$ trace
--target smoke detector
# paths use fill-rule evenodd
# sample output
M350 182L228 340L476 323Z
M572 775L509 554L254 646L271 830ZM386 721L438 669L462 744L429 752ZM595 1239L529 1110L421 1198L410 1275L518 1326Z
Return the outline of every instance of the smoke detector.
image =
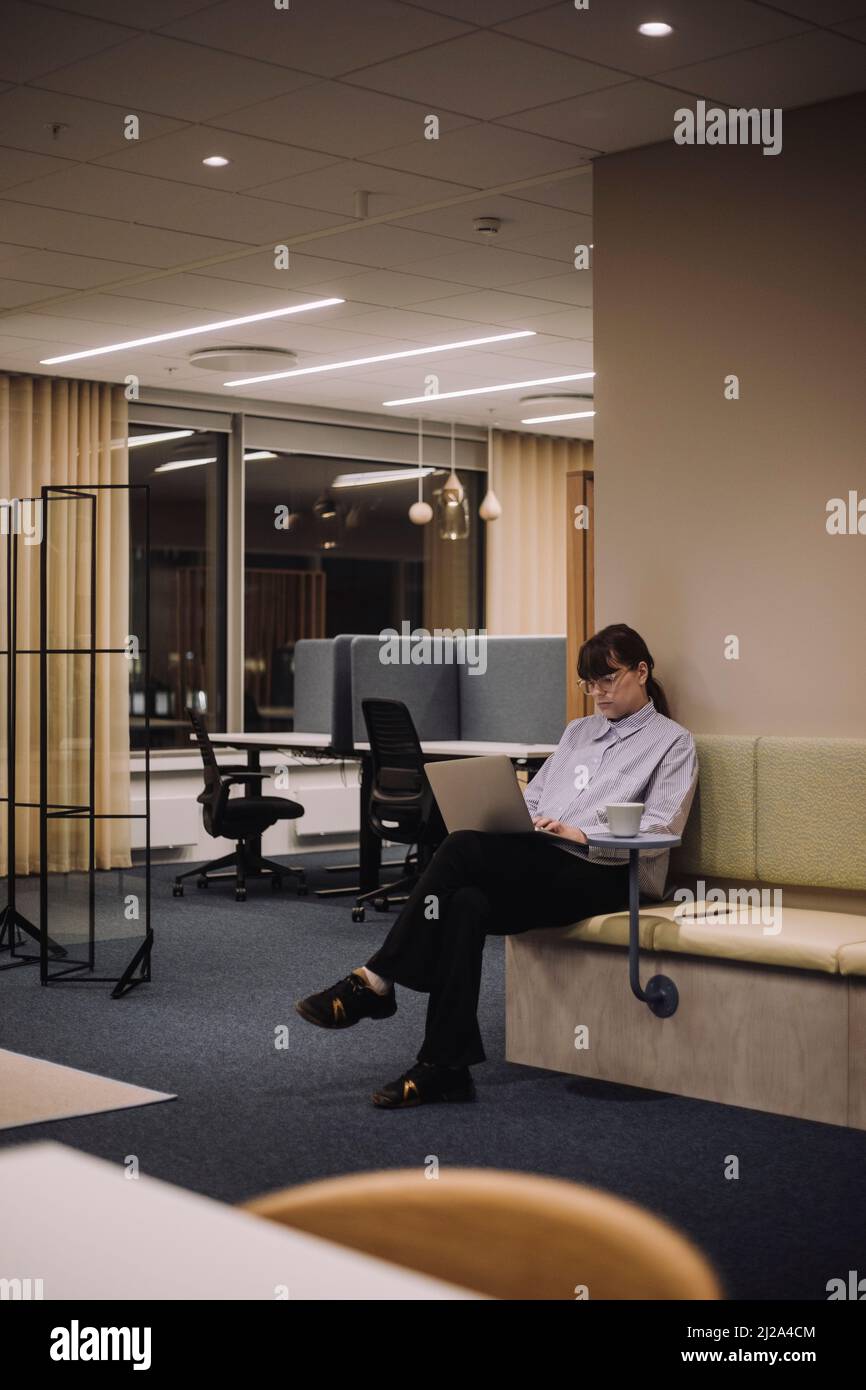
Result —
M188 360L190 364L200 369L224 372L230 374L236 372L265 372L290 369L296 365L298 358L295 352L278 348L247 346L225 346L204 349L191 353Z
M501 219L494 216L484 216L476 218L473 222L474 230L480 235L486 237L493 237L497 235L501 225Z

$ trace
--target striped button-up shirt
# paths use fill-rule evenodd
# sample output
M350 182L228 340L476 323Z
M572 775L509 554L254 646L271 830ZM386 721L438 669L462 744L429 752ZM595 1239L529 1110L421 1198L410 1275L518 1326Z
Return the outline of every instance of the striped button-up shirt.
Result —
M546 816L589 833L607 831L606 806L618 802L644 802L640 832L682 834L697 785L698 769L693 737L686 729L659 713L651 700L639 710L614 722L599 714L574 720L566 728L557 747L525 789L525 800L532 816ZM640 857L639 883L642 895L659 900L664 894L670 852L649 850ZM588 847L582 853L592 862L614 865L627 861L627 851Z

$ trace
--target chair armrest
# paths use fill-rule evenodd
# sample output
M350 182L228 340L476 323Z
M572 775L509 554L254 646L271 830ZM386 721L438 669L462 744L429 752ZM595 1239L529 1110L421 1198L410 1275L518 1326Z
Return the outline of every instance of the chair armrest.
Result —
M272 775L269 771L253 771L231 772L224 776L226 769L220 769L221 782L225 785L240 784L238 783L261 781Z

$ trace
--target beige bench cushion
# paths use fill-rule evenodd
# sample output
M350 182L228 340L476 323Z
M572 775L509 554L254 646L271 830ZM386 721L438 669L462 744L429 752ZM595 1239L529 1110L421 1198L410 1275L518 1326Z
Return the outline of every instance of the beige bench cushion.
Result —
M620 946L627 946L629 941L629 915L627 911L608 914L600 914L580 921L563 929L550 929L552 935L564 940ZM653 909L645 909L640 912L640 944L642 949L651 950L656 927L665 920L656 915Z
M861 975L866 976L866 938L862 941L844 946L839 950L839 970L842 975Z
M782 967L840 973L840 952L845 948L852 952L846 973L861 973L855 968L859 959L866 974L866 916L799 908L782 908L781 930L771 935L760 922L737 922L735 909L699 903L684 911L674 903L657 905L641 911L640 939L642 949L746 961ZM557 933L562 939L619 946L628 945L628 913L618 913L587 918ZM707 922L694 919L705 912Z
M866 887L866 744L864 740L760 737L756 757L757 781L757 871L754 877L770 883L862 890Z

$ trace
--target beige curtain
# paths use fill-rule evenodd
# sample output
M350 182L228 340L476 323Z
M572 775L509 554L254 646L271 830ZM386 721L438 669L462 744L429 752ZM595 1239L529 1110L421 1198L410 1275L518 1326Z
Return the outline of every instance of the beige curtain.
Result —
M486 580L486 628L491 635L556 634L566 633L567 619L566 552L568 528L566 489L567 473L592 469L592 442L513 432L494 431L492 483L502 507L502 517L487 525Z
M0 500L39 498L42 485L125 483L128 479L127 404L121 388L95 383L0 375ZM96 545L96 647L124 647L129 633L129 503L126 491L89 493L97 498L95 538L91 503L79 497L50 501L48 519L48 647L87 648L91 642L91 543ZM90 672L89 657L56 655L48 660L48 801L54 805L86 805L88 801ZM124 656L99 655L96 662L95 805L97 815L129 813L129 666ZM39 658L20 654L17 669L16 801L39 802ZM39 649L40 554L45 543L46 518L37 508L29 517L41 528L18 542L18 649ZM87 821L69 818L50 821L49 869L62 872L87 868L89 839ZM130 865L130 821L105 819L96 821L95 852L98 869ZM24 809L16 817L16 873L29 874L39 869L38 811ZM6 658L2 660L0 767L6 795ZM9 538L0 537L3 601L0 605L1 647L6 651L6 554ZM2 858L6 874L7 808L2 806Z

